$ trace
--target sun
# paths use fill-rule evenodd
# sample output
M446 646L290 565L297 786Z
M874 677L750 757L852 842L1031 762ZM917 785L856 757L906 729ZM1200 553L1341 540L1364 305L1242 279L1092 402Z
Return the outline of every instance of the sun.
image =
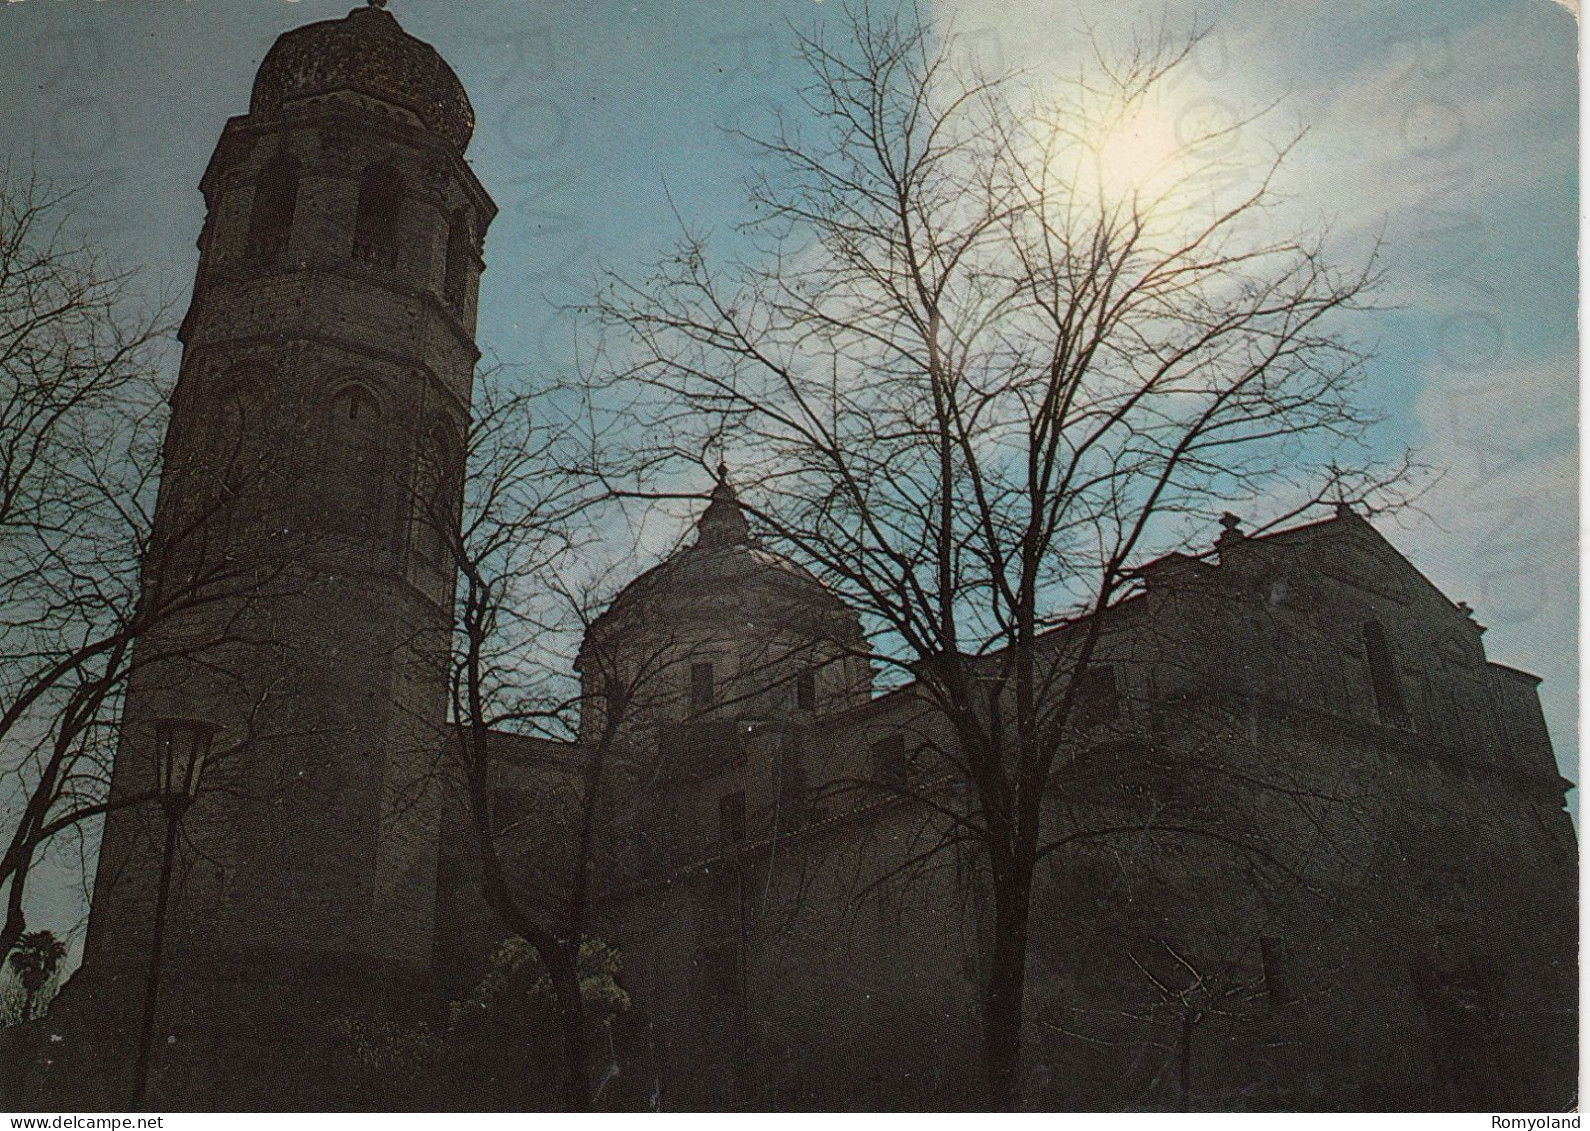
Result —
M1105 197L1114 200L1160 201L1186 175L1187 147L1178 135L1176 118L1159 105L1140 103L1130 107L1115 120L1105 122L1093 145L1092 161L1097 187Z
M1035 132L1046 164L1047 191L1077 218L1088 215L1116 222L1129 216L1153 233L1175 232L1218 213L1246 183L1256 160L1247 120L1236 109L1196 88L1144 89L1125 99L1092 89L1060 99L1058 113Z

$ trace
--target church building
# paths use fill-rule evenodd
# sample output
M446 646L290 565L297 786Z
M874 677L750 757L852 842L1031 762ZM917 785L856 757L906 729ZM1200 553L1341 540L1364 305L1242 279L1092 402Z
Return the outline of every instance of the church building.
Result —
M212 749L186 807L128 806L106 820L83 963L45 1019L11 1036L4 1085L34 1106L125 1110L140 1090L151 1110L291 1110L426 1105L423 1078L411 1098L361 1092L345 1069L350 1018L371 1032L438 1032L488 977L507 932L481 895L475 825L446 782L454 566L436 522L458 521L475 365L475 304L495 205L464 159L475 121L464 87L438 54L376 4L283 34L261 63L247 112L228 121L200 185L207 208L145 584L202 587L216 560L250 584L205 598L140 642L114 769L113 796L158 790L183 750ZM1344 504L1322 519L1251 536L1232 515L1204 554L1172 554L1141 567L1129 599L1043 638L1058 657L1089 627L1098 639L1078 700L1081 736L1055 771L1051 854L1040 862L1031 915L1021 1093L1035 1109L1559 1110L1577 1097L1577 842L1532 675L1488 660L1475 612L1440 592L1364 518ZM501 734L491 833L522 899L553 901L580 848L567 804L598 745L609 753L585 933L616 955L623 1005L604 1021L592 1060L602 1106L647 1110L958 1110L978 1103L979 1014L992 922L985 863L946 818L968 804L946 727L917 684L878 689L860 618L809 571L756 541L728 469L721 470L690 544L634 580L589 627L577 664L585 708L573 743ZM498 1078L556 1062L552 1048L484 1066L475 1092L434 1101L479 1110L526 1101L526 1081ZM617 671L637 690L619 709L601 682Z

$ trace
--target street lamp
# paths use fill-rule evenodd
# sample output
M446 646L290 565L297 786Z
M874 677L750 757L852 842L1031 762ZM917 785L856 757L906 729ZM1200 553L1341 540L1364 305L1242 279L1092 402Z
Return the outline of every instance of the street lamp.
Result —
M179 819L196 798L202 773L219 728L205 721L188 719L163 719L156 722L156 752L162 805L168 814Z
M201 720L170 718L155 720L155 751L159 798L166 822L164 848L160 872L136 1066L133 1108L142 1110L147 1095L154 1028L158 997L166 915L180 822L198 796L202 774L219 727Z

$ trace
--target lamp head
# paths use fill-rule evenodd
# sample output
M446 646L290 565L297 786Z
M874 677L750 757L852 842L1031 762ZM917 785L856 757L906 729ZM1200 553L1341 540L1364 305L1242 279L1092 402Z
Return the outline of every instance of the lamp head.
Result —
M163 718L155 720L157 770L160 793L168 804L179 799L189 803L197 796L201 777L219 727L205 720L182 718Z

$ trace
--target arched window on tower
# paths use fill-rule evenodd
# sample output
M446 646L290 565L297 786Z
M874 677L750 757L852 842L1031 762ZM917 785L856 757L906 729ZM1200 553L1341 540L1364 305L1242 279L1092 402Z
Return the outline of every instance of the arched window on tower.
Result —
M366 386L352 382L339 388L329 401L322 431L322 449L319 462L319 480L308 505L317 512L319 527L327 532L363 538L379 528L383 490L387 473L379 400Z
M462 208L454 212L449 227L445 272L445 300L456 311L462 312L466 303L469 273L474 255L474 239L467 214Z
M412 517L412 542L416 555L424 561L439 568L446 563L449 550L449 538L458 521L459 489L459 446L447 424L436 420L423 437L414 483Z
M216 398L205 430L206 438L205 471L213 484L218 504L231 508L245 495L256 495L263 484L265 465L258 444L263 426L263 380L260 374L248 369L237 369L222 375L216 383Z
M1380 720L1389 725L1403 727L1408 725L1409 720L1392 654L1382 625L1377 620L1364 623L1362 631L1373 691Z
M165 531L169 538L168 552L205 557L225 549L235 533L260 528L264 523L264 506L270 494L271 443L265 391L271 387L271 372L246 365L210 373L184 390L180 413L184 426L168 438L167 476L174 489L160 501L166 512Z
M256 181L246 241L246 254L251 258L272 260L284 253L288 247L296 206L298 175L296 161L284 150L279 150L261 170Z
M395 167L386 161L367 167L361 179L354 233L353 254L356 259L391 267L396 265L398 224L403 194L402 180Z

